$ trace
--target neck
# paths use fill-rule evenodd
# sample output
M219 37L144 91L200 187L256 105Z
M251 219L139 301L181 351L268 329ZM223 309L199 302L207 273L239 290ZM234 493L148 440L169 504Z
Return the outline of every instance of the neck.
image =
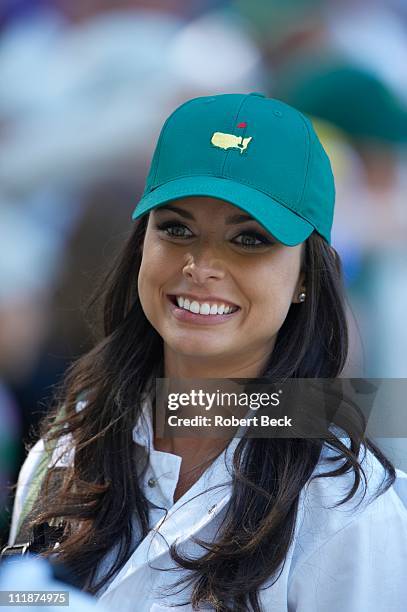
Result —
M185 355L174 352L171 348L164 344L164 377L169 378L188 379L192 378L201 379L256 378L260 376L266 366L269 357L274 347L275 338L270 346L262 347L261 350L248 352L243 355L239 354L234 360L231 356L208 357L204 356Z
M211 429L212 437L200 433L199 428L193 428L190 437L179 436L159 437L155 428L154 443L154 448L160 451L172 453L182 458L181 475L188 474L187 479L198 477L226 447L235 432L222 430L222 437L216 437L216 429ZM176 411L170 413L167 409L167 405L159 406L159 410L163 410L167 416L171 414L181 419L192 418L198 415L203 415L207 418L211 416L213 410L219 411L216 407L217 390L223 393L239 393L243 390L241 384L229 379L221 380L222 384L218 384L218 379L200 379L195 382L185 378L178 379L171 377L165 390L164 396L181 398L181 394L187 394L191 399L189 406L182 406L180 401ZM195 391L196 395L192 396L191 391ZM231 416L227 411L224 416ZM155 404L152 410L156 410ZM205 409L211 407L210 411Z
M176 381L169 380L169 392L189 392L191 388L196 388L196 385L189 385L187 379L199 379L199 386L205 392L213 392L220 386L215 383L217 379L222 379L221 391L226 392L241 390L240 386L228 379L251 378L259 377L263 371L273 347L268 346L260 351L238 356L239 360L221 356L217 358L185 355L181 355L171 350L168 346L164 344L164 378L177 379ZM155 434L154 441L154 446L156 450L173 453L182 458L181 473L188 472L192 469L191 474L199 477L202 470L194 471L194 467L204 464L203 470L228 445L230 438L210 438L197 435L189 438L184 437L158 438ZM207 384L201 379L210 379ZM179 409L176 414L182 415Z

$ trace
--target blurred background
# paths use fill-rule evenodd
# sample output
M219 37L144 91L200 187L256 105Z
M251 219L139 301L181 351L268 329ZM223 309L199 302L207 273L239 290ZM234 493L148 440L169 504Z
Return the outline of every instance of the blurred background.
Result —
M407 2L396 0L115 0L0 0L0 520L0 544L6 540L13 499L9 486L14 484L28 444L33 441L33 427L44 412L67 366L90 347L93 339L82 310L97 281L131 230L130 215L142 192L151 156L163 121L174 108L191 97L218 93L259 91L284 100L310 116L332 161L336 179L337 201L332 244L342 256L348 293L351 353L344 375L358 377L407 378L407 162ZM397 466L407 471L407 439L387 439L382 444Z

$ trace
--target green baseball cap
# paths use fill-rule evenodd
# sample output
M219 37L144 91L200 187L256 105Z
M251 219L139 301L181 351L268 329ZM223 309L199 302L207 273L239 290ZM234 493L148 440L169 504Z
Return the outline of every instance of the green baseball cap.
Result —
M133 220L169 201L189 196L208 196L227 201L248 213L279 241L288 246L293 246L302 242L315 230L329 242L333 217L335 194L334 181L330 162L308 118L295 109L280 101L266 97L260 93L245 94L225 94L191 99L180 106L168 117L162 128L153 157L144 192L133 213Z

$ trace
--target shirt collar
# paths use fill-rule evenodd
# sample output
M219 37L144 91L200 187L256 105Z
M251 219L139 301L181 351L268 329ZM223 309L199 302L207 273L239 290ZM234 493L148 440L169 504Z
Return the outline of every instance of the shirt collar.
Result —
M152 404L150 396L147 394L142 395L141 408L141 413L132 433L133 441L142 446L153 448L153 442L154 436L152 422Z

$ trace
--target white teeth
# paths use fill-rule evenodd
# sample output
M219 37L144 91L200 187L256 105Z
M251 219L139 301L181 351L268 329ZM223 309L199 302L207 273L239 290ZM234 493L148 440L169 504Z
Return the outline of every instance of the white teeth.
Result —
M210 305L207 303L205 303L201 305L199 309L199 313L202 315L209 315L210 313Z
M198 302L194 301L190 304L189 309L190 311L196 314L198 314L200 310L200 307Z
M182 296L176 296L176 302L179 307L188 310L194 314L209 315L224 314L228 314L238 309L231 306L225 306L225 304L220 304L222 305L204 303L200 304L196 301L191 301L187 298L183 298Z

